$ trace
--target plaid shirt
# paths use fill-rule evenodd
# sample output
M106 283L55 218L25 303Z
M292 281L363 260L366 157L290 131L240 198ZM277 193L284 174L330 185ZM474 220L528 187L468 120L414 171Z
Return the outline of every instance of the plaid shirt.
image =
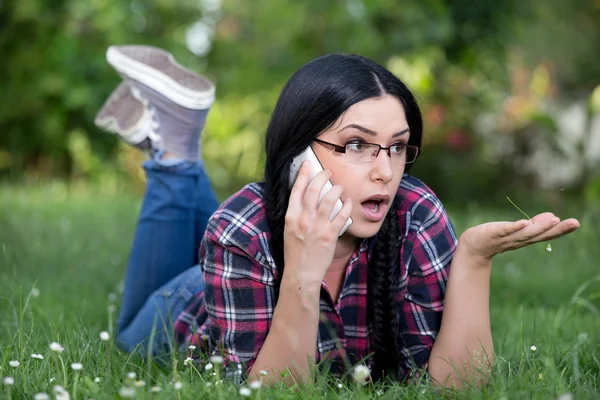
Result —
M225 351L227 375L235 381L240 381L256 359L269 331L275 307L275 286L282 278L280 270L273 260L270 248L270 238L263 195L264 184L253 182L228 199L214 214L209 222L200 250L200 261L204 278L204 292L197 293L175 322L176 337L183 347L192 344L211 352ZM401 205L398 216L402 238L399 261L400 281L397 289L399 329L404 342L402 369L404 375L426 368L431 349L440 329L446 285L453 254L457 244L455 232L440 201L428 187L416 178L404 175L397 193ZM320 312L316 361L332 361L333 372L338 372L343 365L354 364L369 357L370 347L367 301L367 273L373 239L364 239L349 259L345 279L336 305L332 300L324 283L321 291Z

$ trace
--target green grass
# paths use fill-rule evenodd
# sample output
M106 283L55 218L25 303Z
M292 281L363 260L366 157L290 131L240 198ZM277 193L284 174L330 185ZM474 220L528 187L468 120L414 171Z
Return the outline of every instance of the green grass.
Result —
M33 189L0 187L0 377L12 376L16 382L12 386L0 385L0 398L31 398L38 392L50 393L55 384L63 385L74 398L116 399L120 388L133 384L126 374L133 372L147 384L135 389L137 398L237 398L239 388L229 385L214 386L215 376L183 366L183 356L172 369L162 369L119 352L110 341L101 342L99 333L112 327L109 294L116 293L123 277L139 204L139 195L81 187L68 189L60 184ZM515 399L522 398L554 398L569 392L577 399L600 397L600 333L600 288L598 264L600 257L600 218L582 209L573 214L582 221L581 231L553 243L553 252L547 252L545 243L496 257L492 281L491 313L497 360L490 384L484 388L453 394L453 398ZM379 397L380 387L357 388L345 381L341 388L323 378L299 392L280 388L264 389L252 394L253 398L293 398L300 397L345 398L439 398L440 393L427 385L393 386ZM503 218L519 219L520 215L508 204L506 209L497 211L474 207L450 209L449 213L459 232L476 223ZM56 341L66 348L59 358L50 351L49 344ZM72 371L70 365L76 361L84 365L80 372ZM538 212L529 204L519 203L530 214ZM182 389L176 392L170 381L183 383ZM161 386L161 393L149 393L152 385ZM20 360L20 367L14 368L8 364L12 360ZM44 360L31 358L32 353L43 354ZM31 296L34 287L39 290L39 297Z

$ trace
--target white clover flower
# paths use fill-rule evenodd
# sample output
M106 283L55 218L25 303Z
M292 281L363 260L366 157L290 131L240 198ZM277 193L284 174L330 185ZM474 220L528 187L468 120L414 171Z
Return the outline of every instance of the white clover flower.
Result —
M74 371L81 371L83 367L84 366L80 363L73 363L72 362L71 367Z
M190 357L188 357L184 360L183 364L186 366L188 366L192 365L193 361L194 360Z
M50 350L57 353L61 353L65 350L64 349L60 344L56 342L52 342L49 347L50 347Z
M211 387L212 385L212 383L210 382L206 382L205 385L207 387Z
M224 359L222 356L218 355L214 355L209 358L209 359L211 363L219 365L224 363Z
M262 384L263 383L259 380L255 380L251 382L250 381L249 388L253 390L257 390L261 388Z
M239 390L239 392L240 396L245 397L250 397L251 395L251 390L245 387L241 387Z
M116 306L113 304L112 304L108 306L107 311L112 314L112 313L116 312Z
M31 353L31 357L37 359L43 360L44 359L43 355L39 354L34 354L36 353L32 354Z
M110 335L107 331L104 331L100 332L99 336L102 341L108 341L110 339Z
M39 297L40 293L39 289L35 288L32 288L31 292L31 296L35 298Z
M101 378L99 377L95 377L94 380L95 383L99 383L101 382Z
M9 386L14 385L15 382L13 377L8 376L3 378L3 383L5 386Z
M179 381L175 382L174 382L173 386L175 390L180 390L182 387L183 386L181 382Z
M354 380L358 383L362 385L366 384L370 375L370 370L367 366L363 365L357 365L354 369L352 373L352 376Z
M552 252L552 248L550 243L548 243L546 247L546 251L551 252Z
M20 366L20 362L17 360L11 360L10 362L9 360L9 365L14 368L16 368Z
M188 349L193 351L194 350L197 348L195 345L190 345L189 344Z
M147 383L143 380L138 380L134 382L134 386L139 387L144 387L146 384Z
M41 392L34 395L34 400L50 400L50 399L49 395L44 392Z
M532 351L530 352L535 352L537 351L537 347L533 345L534 346L531 346L530 350Z
M135 395L135 391L133 388L129 387L121 387L119 390L119 396L123 398L133 398Z
M343 386L340 382L339 384L338 382L337 387L341 389Z
M116 301L117 297L117 295L115 293L111 292L112 293L108 293L107 297L109 301L110 303L111 301L111 303Z
M135 372L129 372L127 375L127 377L131 379L135 379L137 375L136 374Z
M152 393L156 393L161 391L163 389L159 386L152 386L150 390Z
M260 370L259 373L260 375L265 376L268 374L266 370Z
M204 370L207 371L209 371L213 369L213 364L209 362L210 363L208 363L204 366Z

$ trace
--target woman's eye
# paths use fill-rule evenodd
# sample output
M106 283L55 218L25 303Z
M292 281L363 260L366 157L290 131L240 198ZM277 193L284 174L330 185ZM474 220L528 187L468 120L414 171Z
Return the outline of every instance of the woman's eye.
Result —
M364 151L366 147L364 143L347 143L346 146L346 150L355 152L359 152Z
M392 145L390 149L392 153L397 154L401 154L404 152L405 146L406 145L401 144Z

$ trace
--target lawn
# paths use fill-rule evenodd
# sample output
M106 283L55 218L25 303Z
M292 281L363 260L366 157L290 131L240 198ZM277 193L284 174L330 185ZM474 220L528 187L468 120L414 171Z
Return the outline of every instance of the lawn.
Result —
M0 398L33 398L36 393L45 392L53 398L52 387L61 385L75 398L113 399L133 392L136 398L242 398L239 387L218 383L218 375L185 366L181 357L169 370L143 363L116 350L111 340L103 341L99 336L102 331L112 332L115 315L111 310L118 306L118 295L139 206L139 194L87 187L71 187L57 184L34 188L0 187ZM493 377L486 387L452 394L452 398L516 399L521 398L555 398L570 393L574 399L600 398L600 272L597 266L600 259L600 218L591 211L574 208L570 215L581 219L582 228L574 234L553 243L551 253L541 244L497 257L493 271L491 309L496 355ZM336 399L361 398L439 398L441 393L426 385L371 387L359 388L347 381L334 382L323 377L315 384L297 391L279 388L252 390L251 398L278 398L316 397ZM483 209L475 206L450 208L449 213L459 233L472 224L495 219L520 218L520 214L509 205L502 209ZM540 211L535 205L520 202L520 206L531 215ZM65 347L62 353L53 353L49 346L54 341ZM73 370L72 363L81 363L81 370ZM31 354L39 354L44 359L32 358Z

